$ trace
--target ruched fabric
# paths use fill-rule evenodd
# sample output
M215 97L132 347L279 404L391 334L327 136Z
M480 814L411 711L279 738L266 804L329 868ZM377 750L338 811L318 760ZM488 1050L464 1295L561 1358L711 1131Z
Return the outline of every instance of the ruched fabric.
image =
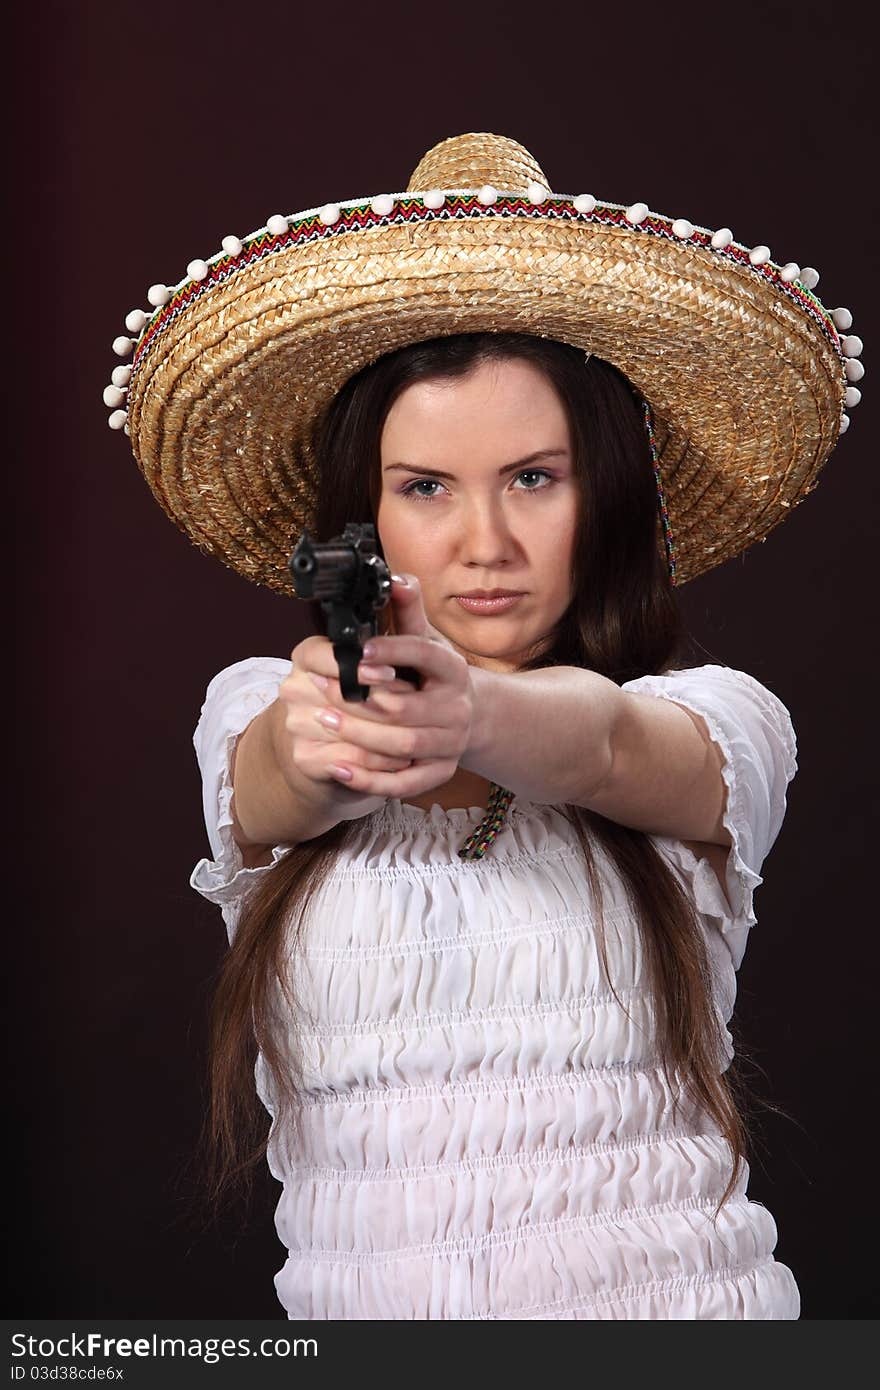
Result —
M712 1215L733 1169L729 1146L705 1113L674 1102L652 1044L654 1019L637 927L615 868L597 844L608 960L619 1002L601 972L593 894L576 838L561 808L514 800L505 827L483 861L461 861L456 853L484 808L426 811L392 800L357 823L356 839L337 859L309 901L292 980L303 1015L295 1035L306 1065L301 1131L294 1140L272 1123L267 1161L282 1188L274 1222L288 1256L274 1279L280 1303L293 1319L797 1319L801 1302L793 1273L773 1257L778 1232L769 1210L747 1197L748 1168L717 1218ZM698 712L724 753L730 847L724 889L708 862L668 836L650 837L695 901L713 965L715 1007L724 1025L730 1020L761 867L779 832L797 757L790 714L774 694L743 672L708 666L641 678L622 687L674 700ZM230 760L237 736L276 695L290 662L252 657L223 670L209 685L194 741L203 779L205 820L213 857L196 864L190 885L221 908L230 941L251 888L272 866L247 869L232 835ZM274 1116L269 1076L259 1057L256 1090ZM273 864L288 850L273 846Z

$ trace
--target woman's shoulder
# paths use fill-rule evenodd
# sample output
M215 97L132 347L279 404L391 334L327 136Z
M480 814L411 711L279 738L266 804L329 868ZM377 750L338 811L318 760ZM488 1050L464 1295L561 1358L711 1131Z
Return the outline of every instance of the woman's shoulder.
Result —
M205 694L205 705L222 697L233 698L238 694L265 684L278 683L291 672L291 659L272 656L251 656L232 663L218 671L209 681Z
M647 674L622 683L622 691L650 694L687 704L710 722L734 723L742 737L763 740L768 737L782 747L787 769L793 777L796 767L797 743L791 712L774 690L747 671L718 663L707 663L700 666L670 668L659 674Z

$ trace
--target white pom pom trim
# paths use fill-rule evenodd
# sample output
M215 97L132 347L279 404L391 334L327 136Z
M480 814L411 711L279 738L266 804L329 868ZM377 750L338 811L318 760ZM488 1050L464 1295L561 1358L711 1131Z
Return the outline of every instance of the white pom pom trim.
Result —
M840 338L840 348L846 359L844 365L847 382L861 381L865 369L858 360L863 348L862 340L854 335ZM777 268L780 282L787 284L797 281L811 292L819 283L819 273L812 267L801 268L794 261ZM118 392L124 395L131 376L131 367L119 366L111 374L112 385L104 390L107 405L116 402ZM148 288L147 300L154 309L162 308L172 297L174 288L158 283ZM626 220L637 227L652 215L646 203L637 202L623 209ZM527 197L534 207L554 196L544 184L533 180L527 187ZM126 328L133 334L139 334L149 320L149 313L133 309L125 318ZM380 216L389 216L395 205L395 196L381 193L371 200L371 208ZM836 329L841 335L852 326L851 311L842 306L829 312ZM711 234L711 247L716 250L726 250L735 241L731 229L723 227ZM687 218L677 218L670 225L672 234L681 240L688 240L694 235L695 227ZM596 209L597 199L591 194L581 194L573 199L574 210L588 217ZM318 216L325 225L333 225L342 215L342 205L330 203L318 210ZM438 211L447 202L443 190L433 188L422 195L425 206ZM769 247L758 245L748 251L749 262L757 267L772 261ZM289 230L289 218L276 214L267 220L266 229L276 237ZM230 234L222 239L223 252L231 257L240 255L245 245L239 237ZM210 265L200 258L189 263L187 273L190 278L201 281L207 277ZM120 356L127 356L136 345L129 336L120 336L113 341L113 351ZM487 183L476 194L478 201L487 206L498 201L499 191ZM861 392L851 385L846 392L846 404L850 409L861 401ZM124 421L119 421L112 428L121 428ZM118 410L113 414L125 416L125 411Z
M850 423L850 419L848 415L844 413L841 417L840 428L840 434L843 435L848 430Z
M122 389L114 385L109 385L104 389L103 396L103 400L105 405L112 408L122 406L125 400L127 393Z
M861 392L856 386L848 386L845 390L845 404L848 410L854 408L861 402Z
M120 409L112 411L108 419L108 424L111 429L118 430L123 428L127 422L127 411Z

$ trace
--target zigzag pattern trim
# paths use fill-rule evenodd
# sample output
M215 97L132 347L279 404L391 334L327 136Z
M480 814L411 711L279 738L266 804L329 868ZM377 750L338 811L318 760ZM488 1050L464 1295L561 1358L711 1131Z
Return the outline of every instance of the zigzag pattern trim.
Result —
M342 210L336 223L325 224L316 213L291 220L286 231L276 236L266 230L247 241L237 256L222 255L208 264L208 275L202 280L189 280L176 289L169 301L147 321L136 344L133 357L133 376L150 348L177 317L194 302L242 270L267 256L319 240L380 227L452 220L519 217L531 220L559 220L585 224L623 226L628 230L667 239L682 247L689 245L711 250L713 254L738 264L771 283L811 317L844 360L839 337L831 316L822 303L799 283L781 280L779 267L770 261L755 266L749 259L749 249L734 242L721 249L711 246L712 232L696 227L687 239L674 234L671 220L651 213L640 224L629 223L623 206L598 203L590 213L578 212L571 197L551 197L538 206L521 197L500 196L494 204L483 204L473 195L449 195L441 208L432 210L418 197L396 198L391 214L376 213L368 201Z

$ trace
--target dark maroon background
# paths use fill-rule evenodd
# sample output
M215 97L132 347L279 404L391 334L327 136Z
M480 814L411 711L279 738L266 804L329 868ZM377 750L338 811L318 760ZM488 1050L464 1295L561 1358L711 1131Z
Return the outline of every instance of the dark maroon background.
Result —
M870 365L877 276L869 50L853 5L587 6L581 3L339 6L147 3L16 6L15 200L7 212L7 292L18 305L20 332L10 339L20 373L7 418L17 427L6 470L14 481L16 627L6 890L25 889L8 918L12 1089L6 1145L16 1155L9 1316L281 1316L271 1280L283 1257L270 1218L280 1188L262 1171L254 1209L207 1230L193 1201L199 1177L188 1169L204 1104L205 1001L226 943L219 912L188 888L189 872L207 848L191 735L210 676L248 654L286 655L308 628L300 606L255 587L192 548L154 503L122 435L110 432L100 395L115 361L109 345L154 280L178 281L192 256L213 254L225 232L249 233L271 214L404 187L424 150L452 133L491 129L530 147L555 189L648 205L771 247L775 258L818 266L826 305L849 304ZM798 733L800 767L756 903L759 917L739 979L742 1036L766 1072L760 1088L789 1114L760 1121L750 1191L778 1221L777 1256L796 1272L806 1318L867 1318L874 1261L868 1233L874 1153L866 1137L876 1109L876 894L868 843L875 802L877 476L876 411L869 375L865 397L817 488L767 542L681 590L682 604L707 657L750 671L786 702Z

